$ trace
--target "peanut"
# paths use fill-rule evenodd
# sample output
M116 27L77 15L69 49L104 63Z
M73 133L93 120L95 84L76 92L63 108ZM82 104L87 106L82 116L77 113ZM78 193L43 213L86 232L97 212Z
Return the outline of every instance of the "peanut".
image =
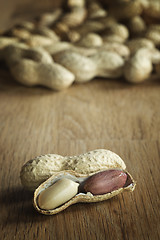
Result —
M66 33L68 38L71 42L75 42L81 39L81 37L85 36L87 34L92 32L97 33L103 30L107 27L111 26L111 25L116 23L115 19L111 17L103 17L105 18L100 18L100 20L93 19L87 19L85 22L85 24L72 28L71 30L65 26L65 33ZM63 27L64 29L64 25L63 23Z
M61 41L59 42L58 42L53 45L46 46L45 49L49 54L54 55L59 52L65 51L66 50L70 50L85 56L89 56L92 55L97 52L98 48L87 48L76 45L70 44L72 43L66 42Z
M93 62L95 62L97 69L96 75L102 77L117 78L121 76L123 71L124 62L123 58L119 56L116 52L101 50L103 51L99 51L95 54L91 56L90 55L90 60L91 58Z
M27 86L42 85L50 88L56 90L61 90L69 86L73 83L75 76L70 72L62 66L59 65L53 62L52 58L45 50L40 48L26 49L11 45L11 46L6 47L4 50L4 55L9 57L5 57L6 62L9 67L12 74L15 79L19 82Z
M123 187L125 185L127 178L127 174L120 170L105 170L107 171L100 172L91 176L85 180L86 181L82 182L81 191L84 192L90 192L94 195L105 194L113 191Z
M75 196L78 192L78 188L79 184L71 180L66 178L62 178L55 183L54 184L43 191L41 192L38 198L38 204L41 209L50 210L50 209L54 209L63 204Z
M103 38L104 43L105 42L110 42L108 43L112 42L115 43L119 43L123 44L124 43L124 39L121 37L114 34L109 34L111 35L104 35Z
M46 37L52 39L52 40L54 43L60 40L59 38L55 33L55 32L50 29L50 28L42 26L38 26L40 27L35 28L33 32L32 30L32 34L38 34Z
M75 81L78 82L85 82L90 80L96 76L96 71L97 73L96 67L96 63L94 62L90 59L86 57L72 51L66 50L66 51L58 53L55 55L53 55L54 61L66 68L70 71L75 75Z
M156 46L160 46L160 25L151 25L147 30L145 36L147 38L151 40L155 45Z
M9 37L1 37L0 40L0 49L2 49L11 44L13 44L19 41L18 40L18 39L14 37L13 38Z
M70 49L72 46L70 42L62 41L58 41L60 42L57 42L54 44L49 45L44 47L47 52L52 55L57 53L58 52L65 51L63 50Z
M31 34L30 33L27 29L23 28L16 28L12 29L12 36L22 40L25 40L29 38Z
M150 52L150 57L153 64L159 64L160 62L160 51L158 49L154 48L155 49L150 49L149 54Z
M98 76L101 77L117 78L123 75L128 82L141 82L148 78L152 73L153 65L159 66L160 27L159 23L160 17L160 0L115 0L114 3L110 0L103 1L79 0L66 0L65 6L40 15L40 17L30 21L23 21L4 34L0 38L0 60L5 60L10 71L15 79L19 82L27 86L42 85L56 90L60 90L70 86L74 81L79 82L86 82ZM13 50L14 55L8 50L4 49L12 43L16 48L23 48L23 50ZM35 49L39 46L44 49L44 51ZM147 49L142 51L142 48ZM55 59L56 63L52 60Z
M69 0L68 5L69 9L70 7L70 12L65 13L60 19L58 23L53 26L53 30L61 37L61 39L65 40L67 38L68 40L68 34L70 26L71 27L76 27L83 23L87 15L87 13L86 9L84 5L84 1L79 1L76 3L75 1L71 2Z
M124 75L127 81L135 83L138 83L143 81L149 77L153 69L152 62L151 54L150 53L148 49L142 48L138 50L126 63L124 67Z
M33 190L37 187L43 182L54 174L61 171L66 170L71 170L83 174L87 175L102 170L110 169L115 168L124 169L126 168L125 164L121 158L116 154L108 150L103 149L100 149L92 151L76 156L69 156L63 157L59 155L55 154L50 154L37 157L29 161L22 167L20 175L21 181L24 187L28 188L29 190Z
M144 11L147 16L150 17L154 18L159 20L160 18L160 1L158 0L148 0L146 5L145 6Z
M130 49L124 44L116 42L104 42L104 44L98 49L97 47L97 50L101 50L102 49L115 52L122 57L127 58L130 56Z
M79 37L84 36L88 33L93 32L98 33L96 32L101 31L105 29L106 25L106 23L96 20L86 20L84 25L81 25L75 28L73 28L75 32L77 32L79 35ZM112 18L111 22L115 21Z
M50 38L44 36L38 35L32 35L31 37L26 40L26 42L29 46L33 47L40 46L44 47L49 45L54 44L54 41Z
M110 5L109 10L109 14L119 20L128 19L132 18L133 17L141 14L143 9L141 4L140 1L136 0L132 1L120 1L116 4Z
M90 59L86 57L72 51L66 50L66 51L58 53L55 55L53 55L53 58L55 61L56 62L64 67L70 71L75 75L75 81L78 82L86 82L90 80L96 76L96 64Z
M22 40L25 42L29 45L34 47L35 46L43 46L50 45L58 41L59 41L59 37L50 29L46 27L42 26L36 27L37 26L33 26L33 28L29 29L26 28L22 26L23 27L16 27L11 30L11 35L14 37L19 38L17 39Z
M103 45L103 41L102 39L98 34L94 33L88 33L87 35L81 38L79 42L76 43L77 45L85 47L96 47L101 46Z
M136 16L132 18L131 19L129 22L128 27L131 34L131 35L136 36L140 36L145 32L147 27L146 28L146 24L145 22L141 16Z
M78 7L85 7L85 0L67 0L67 4L69 8Z
M89 19L100 18L105 17L107 14L106 10L104 9L103 8L100 4L99 2L94 0L95 1L89 1L88 6L88 17Z
M144 48L153 49L154 47L154 45L152 41L146 38L134 38L136 39L132 39L127 42L126 43L127 47L129 48L130 52L132 55L137 52L140 48Z
M158 65L160 62L160 51L154 48L153 49L142 48L138 50L126 63L124 67L124 75L127 81L135 83L142 82L147 79L148 79L153 69L153 64L154 64Z
M43 214L48 215L56 214L65 209L73 204L80 202L97 202L106 200L111 198L125 191L134 191L136 184L132 177L127 171L123 171L119 169L114 168L99 172L95 172L91 175L90 173L86 175L78 173L74 171L64 170L59 172L55 172L51 177L44 182L35 190L33 204L37 211Z
M114 17L112 17L107 15L106 17L100 18L98 20L102 25L103 23L103 29L100 29L100 31L106 29L104 28L110 27L118 22L117 21Z
M129 34L128 30L126 26L122 24L114 23L116 24L113 24L105 28L102 32L102 37L110 36L114 35L119 36L124 42L127 38L128 40Z
M9 66L11 66L15 63L19 61L23 60L23 58L29 59L38 62L42 62L49 63L47 64L53 63L52 57L43 49L41 48L32 48L22 47L15 45L9 45L2 51L4 51L4 55L6 62ZM8 56L10 57L7 57Z
M51 57L44 49L36 48L30 48L26 49L11 45L4 49L5 60L10 69L11 73L17 81L22 83L28 86L33 86L38 84L46 86L56 90L60 90L69 86L73 83L74 78L76 82L85 82L90 80L97 76L104 77L111 77L113 78L120 77L122 73L122 69L124 64L124 60L117 53L113 52L106 51L103 49L96 52L96 54L94 49L89 50L94 53L87 57L84 56L75 52L74 49L63 51L53 55L53 57L56 62L55 64ZM84 49L79 49L80 52Z
M124 171L115 169L111 169L113 170L108 170L96 173L85 179L87 180L80 180L82 181L79 185L79 183L69 179L65 177L63 177L59 180L55 180L55 182L40 193L38 197L38 204L41 209L49 210L54 209L65 203L74 197L76 194L81 193L85 193L89 192L94 195L101 195L113 192L114 191L124 187L125 184L127 179L127 175ZM79 181L78 179L77 177L77 181Z
M58 64L54 63L50 64L42 63L36 63L31 60L24 59L22 62L17 62L17 64L10 68L10 70L14 78L19 82L29 87L36 86L34 85L39 85L47 87L54 90L62 90L70 86L73 82L75 78L75 76L65 68L62 66Z
M79 25L85 20L86 16L87 13L85 8L81 7L76 7L72 8L71 12L67 14L65 14L61 21L61 22L66 24L69 27L75 27Z
M124 60L117 54L114 52L103 51L99 51L95 54L90 56L91 57L86 57L72 51L66 50L66 51L58 53L55 55L53 55L54 60L58 63L66 68L70 71L75 75L75 81L78 82L84 82L88 81L97 76L104 77L110 77L114 78L119 77L122 75L122 69L124 64Z
M78 43L72 44L68 42L63 42L61 41L54 44L55 45L50 45L45 47L45 50L52 55L54 55L59 52L61 52L65 50L70 50L85 56L90 56L97 53L98 51L102 51L102 50L106 51L107 50L113 52L115 52L122 57L127 58L129 57L130 53L130 52L129 48L125 45L121 43L115 42L104 42L103 45L93 47L92 44L90 44L90 46L86 47L82 46L84 44L80 44ZM97 45L97 41L96 41L92 43L94 44L93 45ZM149 42L151 41L147 40L145 40ZM85 41L85 45L87 44ZM88 46L89 44L89 42L88 41ZM96 34L95 34L96 36L98 35Z

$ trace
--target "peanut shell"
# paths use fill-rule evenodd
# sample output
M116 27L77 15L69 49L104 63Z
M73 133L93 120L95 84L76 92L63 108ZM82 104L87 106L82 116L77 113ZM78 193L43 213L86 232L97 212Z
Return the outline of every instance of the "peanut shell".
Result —
M58 213L64 210L70 206L76 203L80 202L84 202L88 203L93 202L98 202L106 200L111 198L123 192L124 191L133 191L135 187L136 184L131 175L126 171L124 171L127 175L127 180L124 186L118 189L119 190L114 190L111 192L101 195L94 195L89 192L85 193L83 193L79 192L78 194L68 201L60 206L54 209L44 210L46 209L41 209L38 204L38 198L41 192L48 188L58 180L62 179L63 177L71 179L71 180L76 182L81 183L85 180L90 176L94 174L81 174L74 171L65 170L56 173L43 183L35 190L34 195L33 204L36 210L40 213L47 215L53 215Z
M30 190L34 190L43 182L56 173L65 170L71 170L81 174L89 174L107 169L117 168L125 170L126 166L122 159L116 154L111 151L103 149L100 149L92 151L76 156L68 156L64 157L56 154L52 154L44 155L37 157L27 162L22 168L20 174L22 185L26 188Z

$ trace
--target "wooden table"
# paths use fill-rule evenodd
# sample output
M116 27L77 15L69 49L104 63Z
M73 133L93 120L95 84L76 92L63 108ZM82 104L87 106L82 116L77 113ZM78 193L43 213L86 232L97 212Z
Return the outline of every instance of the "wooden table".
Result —
M62 92L55 92L42 87L28 88L15 82L7 72L1 66L0 79L0 176L0 204L1 208L0 219L0 239L7 240L40 240L56 239L60 240L99 239L120 240L145 239L156 240L160 239L160 84L159 80L150 81L137 85L131 85L121 80L97 80L81 85L76 84ZM32 193L25 191L21 185L19 175L21 167L28 160L38 155L50 153L55 153L63 155L73 155L100 148L110 149L120 155L124 159L128 170L138 183L134 192L126 192L110 200L99 203L85 204L75 204L59 214L52 216L43 216L36 212L32 206Z

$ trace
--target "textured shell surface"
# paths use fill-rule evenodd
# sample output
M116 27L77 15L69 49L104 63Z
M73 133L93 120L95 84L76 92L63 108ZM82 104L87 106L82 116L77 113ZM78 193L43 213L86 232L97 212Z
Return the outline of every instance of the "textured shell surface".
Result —
M42 191L54 184L57 181L64 177L67 178L71 179L72 181L79 182L80 184L90 176L99 172L97 172L90 174L81 174L71 170L65 170L67 171L62 171L58 173L56 173L48 179L37 188L34 193L34 197L33 204L36 210L41 213L47 215L53 215L58 213L64 210L70 206L76 203L80 202L84 202L88 203L93 202L98 202L106 200L111 198L123 192L124 191L133 191L135 188L136 184L132 177L127 171L123 170L127 175L127 180L124 186L120 188L117 190L113 190L113 191L106 194L100 195L94 195L89 192L85 193L78 192L76 196L75 196L71 199L62 205L54 209L47 210L43 209L40 208L38 204L38 198Z
M20 176L22 184L23 185L28 189L31 190L33 190L38 186L44 181L50 177L55 172L60 171L61 167L62 169L63 158L62 156L55 154L46 154L48 155L43 155L35 158L27 162L22 168L20 174Z
M126 166L123 160L116 154L111 151L103 149L97 149L99 150L94 150L81 155L69 157L65 157L66 160L63 162L65 163L64 168L67 169L73 170L76 172L84 174L92 173L96 171L103 170L101 169L118 168L124 169L127 167Z
M98 149L76 156L68 156L64 157L60 155L54 154L50 154L39 156L29 161L22 167L20 175L22 185L26 188L30 190L34 190L43 182L50 177L56 172L64 170L72 170L78 173L87 174L91 173L105 169L117 168L124 169L126 168L124 161L116 154L109 150L103 149Z
M70 50L66 50L66 51L55 54L53 57L55 61L56 62L61 65L68 69L70 71L75 75L75 81L80 82L85 82L90 80L95 76L96 72L96 64L90 59L86 57L81 55L76 52Z

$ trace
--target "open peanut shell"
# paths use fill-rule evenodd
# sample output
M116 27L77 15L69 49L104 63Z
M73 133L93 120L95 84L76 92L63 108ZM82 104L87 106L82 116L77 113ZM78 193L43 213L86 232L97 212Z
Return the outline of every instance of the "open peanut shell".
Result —
M77 182L80 184L84 181L89 177L98 172L96 172L89 174L81 174L71 170L66 170L58 172L52 175L49 179L44 182L35 190L33 204L36 210L41 213L47 215L51 215L56 214L64 210L70 206L76 203L80 202L84 202L88 203L93 202L98 202L106 200L111 198L123 192L124 191L133 191L135 187L136 184L134 180L130 174L126 171L122 169L127 175L127 179L123 187L122 187L117 190L115 190L106 194L100 195L93 195L93 194L89 192L85 193L78 192L75 196L65 203L54 209L44 210L46 209L41 209L38 204L38 198L39 196L42 192L43 191L48 188L56 182L64 177L72 180L73 181ZM108 168L105 169L108 170Z

